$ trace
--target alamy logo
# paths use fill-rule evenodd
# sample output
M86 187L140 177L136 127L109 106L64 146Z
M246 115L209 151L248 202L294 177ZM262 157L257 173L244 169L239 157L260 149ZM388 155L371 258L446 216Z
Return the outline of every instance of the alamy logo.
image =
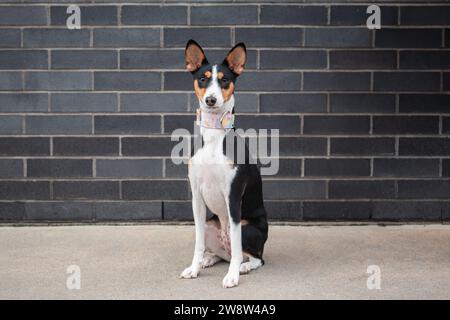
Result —
M67 267L66 273L70 275L66 278L66 286L68 290L80 290L81 288L81 270L79 266L77 265L71 265Z
M76 5L71 5L67 8L66 13L71 15L66 19L66 25L68 29L72 30L77 29L81 29L81 12L80 8Z
M367 14L371 14L367 19L366 24L368 29L381 29L381 10L379 6L375 5L371 5L367 8L366 12Z
M377 265L368 265L366 273L370 275L366 282L367 287L370 291L375 289L380 290L381 288L381 270L379 266Z
M249 129L245 130L241 129L235 129L234 134L226 135L224 143L226 152L225 156L229 159L235 159L235 164L257 164L261 164L261 175L274 175L278 173L279 167L279 129L259 129L261 130ZM177 129L172 132L170 140L179 142L173 148L171 154L172 162L176 165L183 163L188 163L189 158L193 156L197 150L202 147L202 141L199 126L194 125L194 136L186 129ZM220 162L216 163L213 161L220 160L212 157L207 165L218 165L223 164ZM192 138L194 143L192 152L191 144ZM247 145L244 140L248 141Z

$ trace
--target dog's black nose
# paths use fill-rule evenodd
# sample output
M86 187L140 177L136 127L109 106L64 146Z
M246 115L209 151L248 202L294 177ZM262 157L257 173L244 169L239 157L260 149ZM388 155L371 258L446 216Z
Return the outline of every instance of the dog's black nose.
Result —
M214 106L217 100L216 98L212 96L207 96L209 97L206 97L205 101L207 105L211 107Z

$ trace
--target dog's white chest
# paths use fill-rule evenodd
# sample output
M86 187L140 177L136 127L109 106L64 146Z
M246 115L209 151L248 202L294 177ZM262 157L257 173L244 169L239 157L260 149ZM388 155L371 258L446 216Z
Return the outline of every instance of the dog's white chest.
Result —
M202 196L205 203L212 212L219 216L220 219L224 221L228 218L227 205L226 201L228 198L232 182L235 176L237 170L229 159L223 154L222 147L222 139L219 138L210 143L208 143L201 149L199 149L191 160L189 172L189 178L192 182L193 186L197 188Z

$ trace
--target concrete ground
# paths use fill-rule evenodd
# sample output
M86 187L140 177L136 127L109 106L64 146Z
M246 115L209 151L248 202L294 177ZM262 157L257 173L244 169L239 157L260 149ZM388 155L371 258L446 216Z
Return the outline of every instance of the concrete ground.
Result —
M0 299L219 299L450 299L450 225L364 226L272 226L265 254L266 265L250 274L241 276L240 287L225 290L221 286L221 281L227 270L228 263L221 263L202 272L199 278L191 280L178 279L178 275L190 262L193 249L194 227L189 225L132 225L112 226L89 225L83 226L25 227L0 227ZM67 267L71 265L79 265L81 272L81 290L68 290L66 286ZM368 277L367 270L369 265L379 265L381 273L381 289L368 290L366 282Z

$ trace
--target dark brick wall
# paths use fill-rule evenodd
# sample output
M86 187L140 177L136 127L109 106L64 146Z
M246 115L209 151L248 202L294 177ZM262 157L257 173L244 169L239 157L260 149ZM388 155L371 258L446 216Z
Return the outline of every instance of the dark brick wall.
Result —
M237 83L237 126L280 129L280 173L263 179L266 204L271 219L306 220L450 220L450 4L434 2L381 1L382 30L369 30L365 27L369 2L342 1L338 4L321 1L142 1L77 0L82 12L82 29L70 31L65 26L67 1L61 0L2 0L0 6L0 220L156 220L191 219L186 167L172 165L170 131L179 127L191 127L196 106L190 75L184 71L183 49L187 40L192 37L206 47L209 58L219 61L235 42L244 41L248 47L247 70Z

